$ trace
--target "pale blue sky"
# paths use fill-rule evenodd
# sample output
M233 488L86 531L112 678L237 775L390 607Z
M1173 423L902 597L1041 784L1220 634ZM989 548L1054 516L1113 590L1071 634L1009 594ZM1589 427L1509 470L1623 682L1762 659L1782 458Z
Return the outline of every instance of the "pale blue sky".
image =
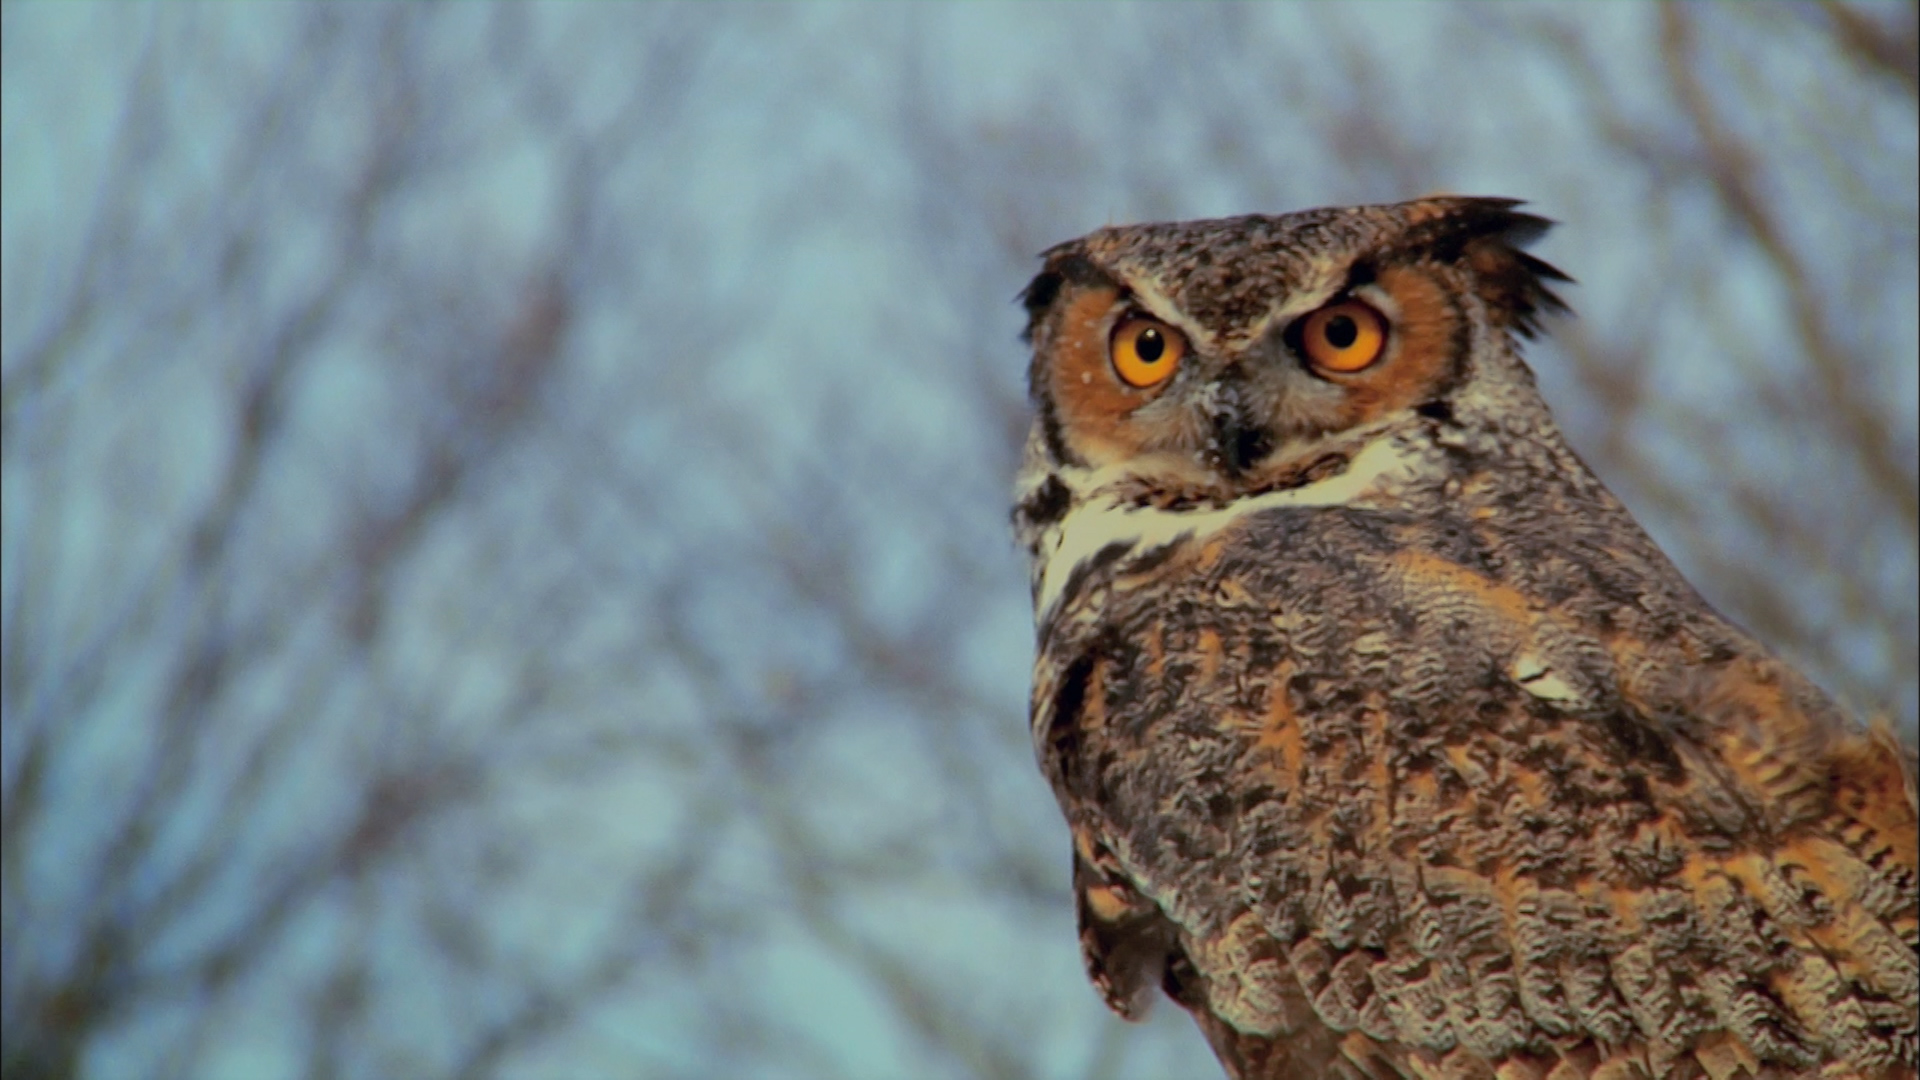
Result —
M145 961L162 972L255 904L276 860L350 815L339 794L373 769L453 747L469 755L486 796L413 840L382 875L328 885L255 969L218 997L163 997L105 1028L84 1057L88 1077L158 1077L169 1052L196 1078L296 1077L314 1065L319 990L343 956L364 957L372 1035L340 1064L343 1075L443 1075L464 1033L620 944L636 949L640 975L500 1065L506 1076L963 1076L985 1071L907 1021L886 984L828 943L779 869L785 843L756 813L788 804L837 856L825 908L939 988L957 1027L993 1033L1040 1077L1193 1075L1211 1059L1177 1009L1120 1035L1082 977L1065 896L1065 829L1024 748L1030 617L1004 510L1022 368L1017 293L1042 247L1108 222L1268 211L1450 191L1521 196L1563 223L1538 249L1581 281L1568 294L1597 341L1647 340L1654 411L1632 434L1699 507L1726 497L1726 474L1666 407L1725 421L1736 459L1851 524L1862 500L1820 445L1755 417L1751 371L1716 351L1729 323L1765 364L1793 329L1775 278L1659 150L1692 151L1658 67L1651 6L1272 5L1241 9L1139 5L453 6L393 27L369 6L134 6L21 2L4 7L0 173L7 409L5 594L10 608L35 584L26 622L50 672L114 655L99 693L41 673L7 720L71 728L22 877L34 921L7 925L8 992L76 946L93 863L160 735L153 717L208 585L176 582L182 540L236 445L230 403L333 265L353 268L287 398L287 423L221 583L240 613L301 597L305 573L353 589L341 521L406 501L419 445L453 445L477 461L457 504L383 584L381 635L357 652L327 609L301 613L196 733L195 769L126 905L218 836L235 863ZM1911 104L1825 84L1836 62L1785 35L1718 18L1715 43L1748 63L1703 72L1715 88L1762 76L1775 95L1729 122L1761 148L1842 112L1841 151L1771 174L1816 277L1869 302L1847 340L1881 400L1912 402L1916 389L1912 216L1882 223L1846 197L1914 182ZM572 303L560 367L496 453L472 427L501 327L548 274ZM705 814L721 821L689 873L692 914L713 913L713 952L621 923L634 868L668 864ZM1912 724L1912 657L1891 655L1818 573L1788 582L1807 605L1832 604L1830 684L1900 686L1890 710ZM299 701L298 755L230 836L219 799L245 770L250 718ZM89 243L126 253L91 269L104 302L33 394L13 399L16 367L67 310ZM410 180L379 208L364 245L341 248L343 192L406 108L394 169ZM1581 448L1596 453L1605 418L1559 346L1533 350L1542 387ZM1857 547L1887 596L1915 589L1912 536L1875 517ZM1604 114L1530 26L1549 13L1589 44L1616 115ZM876 643L939 662L948 696L864 676ZM712 742L720 717L758 734L774 780L748 779ZM787 1050L713 1064L731 1031L772 1023ZM1690 572L1714 569L1668 515L1625 493ZM477 976L448 961L439 904L489 960ZM1659 270L1707 261L1725 269L1683 306ZM777 571L818 547L845 554L838 578ZM1905 276L1849 277L1878 245L1906 255ZM855 636L806 585L853 598L868 637ZM1739 517L1712 511L1701 526L1720 545L1751 544ZM667 657L683 646L725 658L711 677ZM989 880L1032 856L1034 885ZM1910 451L1915 410L1890 410ZM52 556L32 539L54 514Z

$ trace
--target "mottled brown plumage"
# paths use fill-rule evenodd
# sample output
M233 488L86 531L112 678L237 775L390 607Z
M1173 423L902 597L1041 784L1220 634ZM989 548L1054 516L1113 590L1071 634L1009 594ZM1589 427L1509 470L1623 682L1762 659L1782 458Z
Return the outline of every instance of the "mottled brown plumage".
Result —
M1398 205L1103 230L1053 249L1028 292L1036 421L1019 487L1015 527L1032 560L1038 641L1031 710L1036 751L1070 824L1082 943L1091 977L1115 1010L1136 1017L1160 989L1191 1011L1232 1077L1914 1077L1920 941L1913 756L1884 732L1859 728L1807 681L1710 608L1563 441L1516 350L1562 275L1518 249L1547 226L1506 200L1438 198ZM1361 371L1321 364L1303 333L1311 313L1354 301L1383 320L1385 346ZM1117 377L1112 355L1120 326L1156 328L1142 347L1158 383L1144 388Z

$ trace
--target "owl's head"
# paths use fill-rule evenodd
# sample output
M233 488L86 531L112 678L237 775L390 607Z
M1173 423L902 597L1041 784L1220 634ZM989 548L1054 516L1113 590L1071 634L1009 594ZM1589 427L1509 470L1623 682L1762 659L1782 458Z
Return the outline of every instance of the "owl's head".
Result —
M1548 220L1518 211L1514 199L1436 197L1393 205L1320 209L1284 215L1106 228L1048 250L1044 268L1023 293L1034 351L1029 387L1037 413L1028 462L1051 472L1128 476L1161 488L1223 498L1259 490L1329 445L1420 417L1454 420L1458 413L1538 406L1531 378L1512 347L1512 334L1532 335L1539 312L1564 307L1547 284L1567 277L1521 249L1551 226Z

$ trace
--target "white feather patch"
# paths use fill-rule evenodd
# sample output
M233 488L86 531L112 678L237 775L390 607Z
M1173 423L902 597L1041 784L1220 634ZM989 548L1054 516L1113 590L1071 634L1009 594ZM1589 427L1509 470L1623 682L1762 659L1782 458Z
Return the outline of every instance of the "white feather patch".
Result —
M1559 702L1578 702L1583 695L1548 666L1545 661L1529 653L1523 652L1517 655L1509 667L1509 675L1530 694L1543 700Z
M1036 622L1045 623L1077 566L1117 543L1139 551L1151 550L1185 537L1202 538L1229 526L1248 515L1285 507L1324 507L1350 505L1385 484L1412 474L1413 460L1396 439L1382 437L1358 453L1342 473L1295 488L1246 497L1218 509L1170 510L1124 503L1102 490L1104 478L1095 473L1087 485L1094 493L1074 508L1047 538L1052 541L1035 600Z

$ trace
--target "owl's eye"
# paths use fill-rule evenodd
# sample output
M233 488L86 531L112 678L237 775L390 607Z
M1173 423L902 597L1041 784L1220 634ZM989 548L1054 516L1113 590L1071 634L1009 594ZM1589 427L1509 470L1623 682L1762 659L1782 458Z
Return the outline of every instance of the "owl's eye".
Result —
M1137 316L1124 320L1116 329L1110 342L1110 357L1114 370L1125 383L1136 388L1146 389L1162 383L1176 371L1186 351L1186 340L1178 330L1159 321Z
M1357 300L1347 299L1328 305L1310 314L1305 321L1301 343L1308 359L1315 367L1325 371L1342 374L1358 372L1375 362L1383 352L1386 340L1385 319L1371 307Z

